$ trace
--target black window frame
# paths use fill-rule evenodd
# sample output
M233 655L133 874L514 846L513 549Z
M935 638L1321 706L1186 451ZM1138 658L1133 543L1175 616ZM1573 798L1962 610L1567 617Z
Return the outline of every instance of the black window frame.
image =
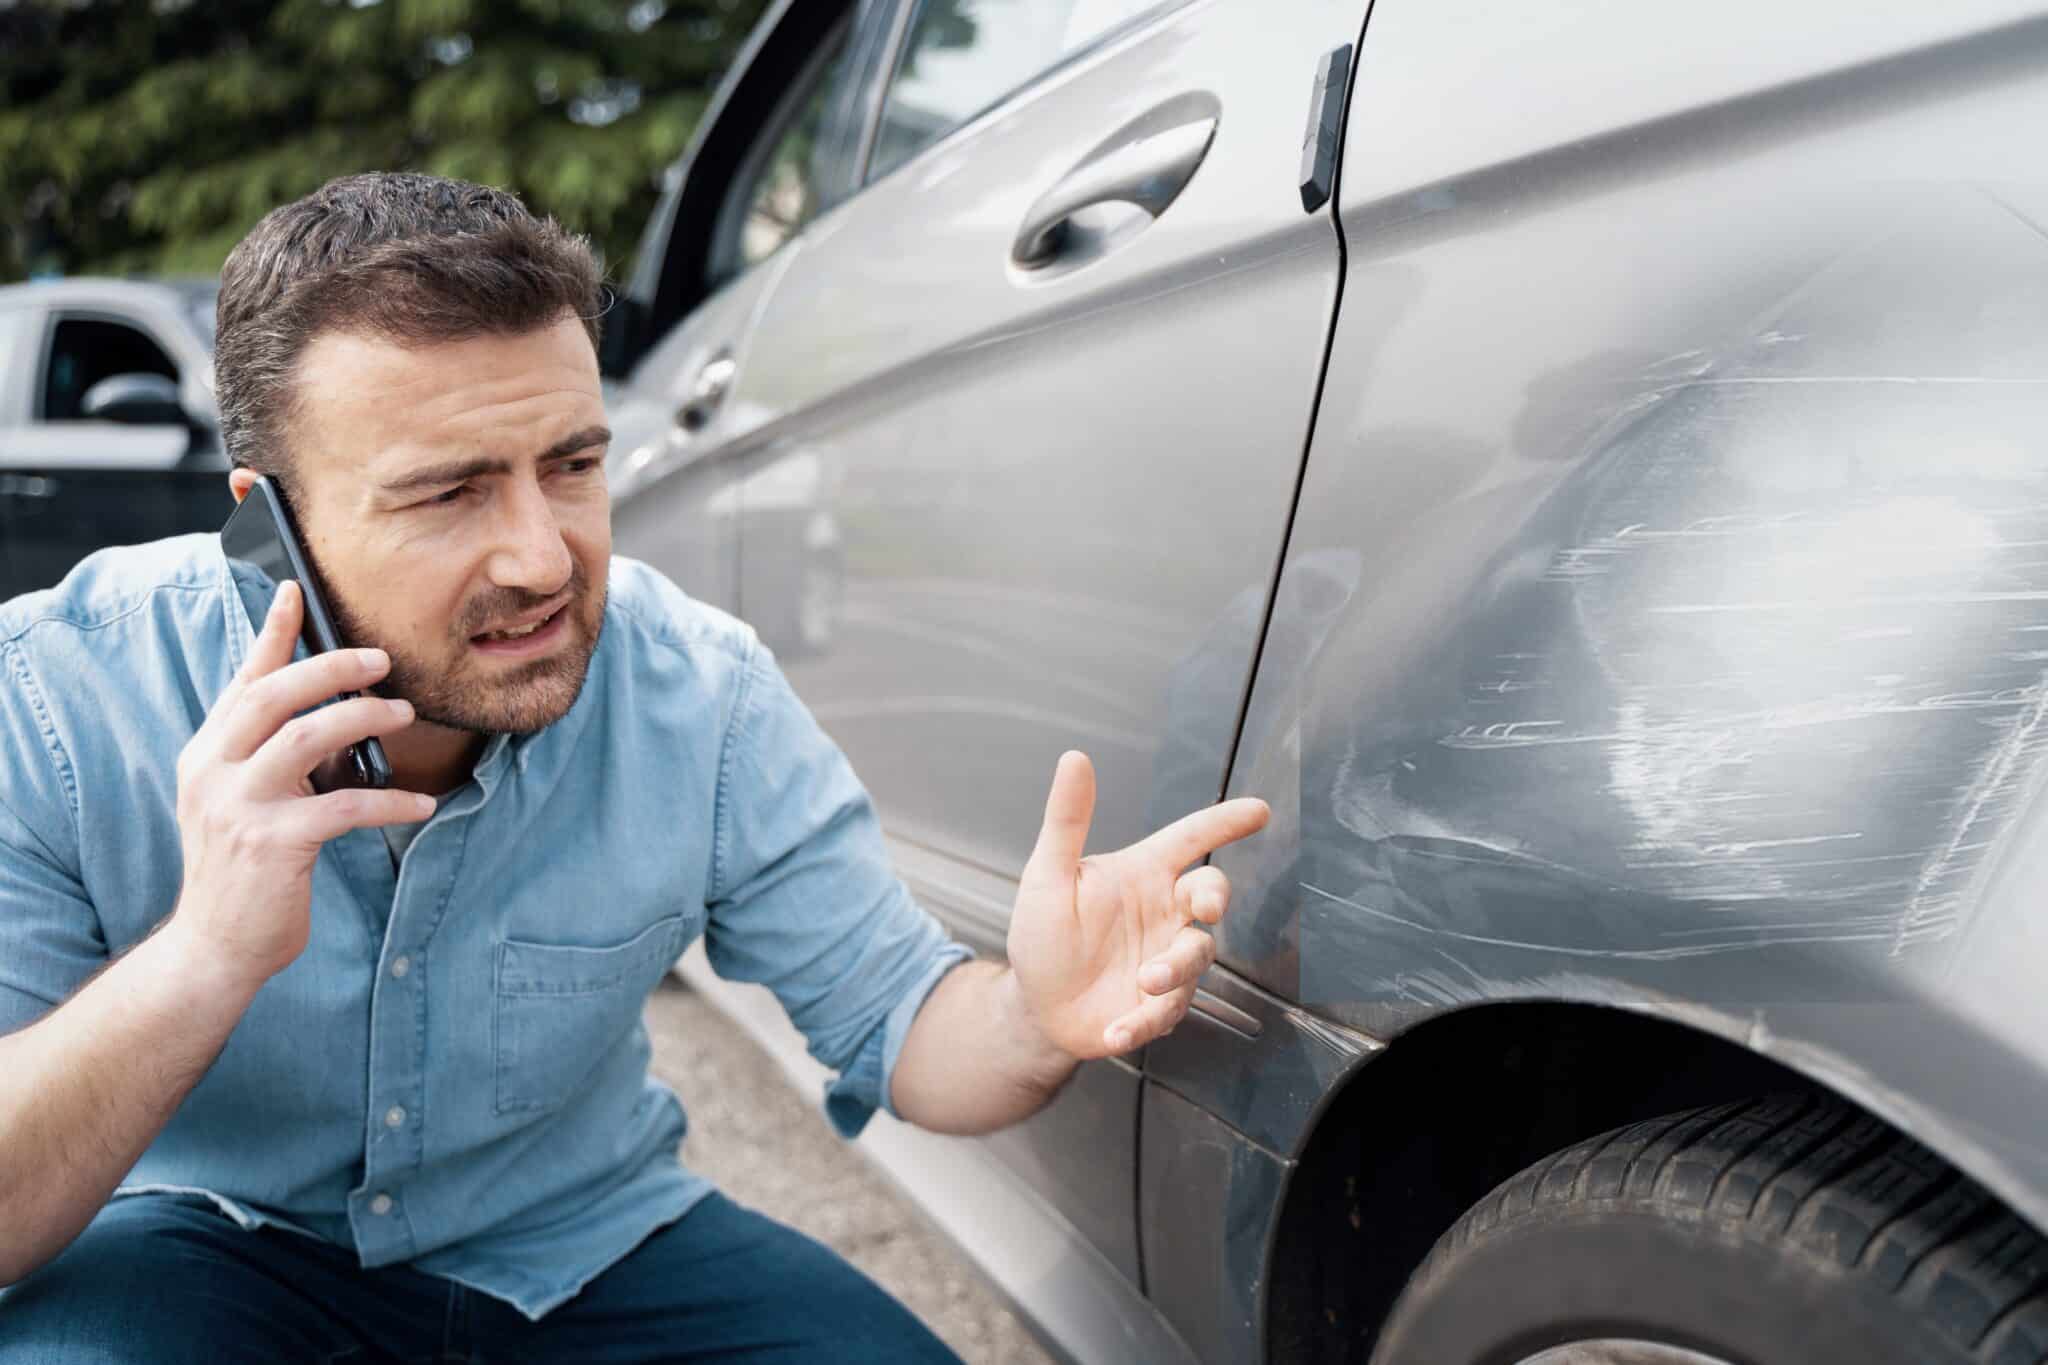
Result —
M123 326L142 335L155 346L171 366L173 382L183 387L185 376L177 348L166 343L157 330L132 313L97 305L55 303L47 309L40 341L33 386L28 396L27 422L33 425L55 422L88 421L88 418L50 418L45 411L51 365L55 354L56 331L64 322L85 321Z
M778 0L756 26L714 94L687 152L667 173L665 191L643 234L631 277L606 324L602 363L606 374L624 375L650 347L726 282L712 278L712 256L723 205L786 96L842 21L853 25L846 56L848 76L827 114L820 164L828 171L817 181L818 205L813 218L829 212L859 190L867 117L880 106L871 96L900 15L899 0Z
M840 21L850 30L842 35L838 28L829 29L782 90L768 117L759 125L724 186L714 217L702 269L709 293L761 263L744 261L742 242L756 185L819 80L830 81L853 63L856 51L851 27L855 18L850 13ZM809 214L791 230L790 238L800 235L806 225L845 198L843 148L846 139L841 123L847 105L844 87L825 110L808 173L813 201ZM843 38L846 47L833 51Z

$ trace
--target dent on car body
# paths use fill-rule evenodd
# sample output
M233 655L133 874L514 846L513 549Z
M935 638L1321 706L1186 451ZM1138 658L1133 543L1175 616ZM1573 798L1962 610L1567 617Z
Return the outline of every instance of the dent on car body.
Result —
M1444 1011L1512 999L1564 1000L1658 1013L1742 1042L1865 1104L1934 1146L2039 1222L2048 1221L2048 1150L2040 1141L2048 1010L2014 962L2048 965L2022 907L2048 728L2048 192L2015 175L2010 131L2041 111L2043 25L2031 22L1865 69L1831 73L1655 124L1635 143L1518 155L1505 119L1499 161L1439 182L1398 184L1349 143L1343 213L1350 261L1318 427L1230 788L1274 803L1268 834L1218 857L1240 891L1221 933L1224 961L1267 988L1383 1040ZM1401 58L1401 30L1377 12L1364 51L1353 136L1376 117L1373 62ZM1419 28L1435 15L1383 6Z
M1856 949L1853 996L1881 990L1898 962L1936 958L1968 915L1968 888L2027 788L2048 738L2048 381L2034 376L2040 342L1933 369L1900 364L1917 335L1955 336L1961 323L2017 301L1987 287L2048 266L2048 236L1989 196L1942 212L1948 221L1832 262L1729 352L1655 357L1626 370L1612 356L1563 381L1571 413L1606 413L1592 453L1524 514L1511 542L1467 572L1451 631L1409 664L1400 709L1316 715L1344 732L1304 738L1304 781L1329 819L1373 855L1304 873L1303 934L1425 935L1445 965L1404 971L1395 994L1437 1003L1468 998L1474 963L1628 959L1655 964L1743 952L1755 960L1730 992L1767 1004L1775 991L1806 999L1807 948ZM1967 240L1975 247L1907 319L1896 294L1897 264ZM1355 953L1304 956L1304 998L1340 999L1354 982ZM1375 650L1353 620L1325 649ZM1881 297L1884 316L1841 316Z

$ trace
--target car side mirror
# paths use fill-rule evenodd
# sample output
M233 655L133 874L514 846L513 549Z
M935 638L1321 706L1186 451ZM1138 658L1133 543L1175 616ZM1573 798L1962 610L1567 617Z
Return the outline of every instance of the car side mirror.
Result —
M80 415L85 418L132 424L167 424L192 425L192 420L182 406L176 381L155 373L128 373L111 376L93 385L81 398Z

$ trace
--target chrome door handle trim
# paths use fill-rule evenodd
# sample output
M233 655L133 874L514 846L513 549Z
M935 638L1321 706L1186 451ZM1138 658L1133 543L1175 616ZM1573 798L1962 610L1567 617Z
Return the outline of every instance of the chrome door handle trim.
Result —
M1220 120L1212 113L1114 146L1089 159L1041 196L1028 211L1013 244L1012 259L1021 268L1034 269L1049 264L1057 255L1069 218L1081 209L1116 202L1131 203L1157 218L1185 188L1210 148Z

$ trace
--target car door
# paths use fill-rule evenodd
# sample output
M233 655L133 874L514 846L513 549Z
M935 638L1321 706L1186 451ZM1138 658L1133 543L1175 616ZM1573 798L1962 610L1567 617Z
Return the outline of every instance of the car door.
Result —
M732 399L735 378L747 367L751 326L794 251L793 241L824 203L844 195L853 172L844 132L862 64L874 59L874 35L887 32L886 6L849 3L779 4L763 18L715 95L692 149L673 171L638 250L631 279L608 325L606 368L626 371L606 389L613 439L608 462L616 548L661 570L694 596L722 609L738 611L738 558L742 529L737 464L764 416L754 403Z
M795 622L787 673L875 794L902 869L958 934L996 958L1057 755L1077 745L1095 757L1099 793L1091 848L1112 848L1217 797L1297 478L1338 280L1339 248L1329 216L1305 213L1298 172L1321 59L1356 38L1364 8L1354 0L1290 4L1015 4L929 0L904 8L863 154L869 170L859 193L809 226L756 321L734 396L764 415L744 467L740 596L747 617ZM1134 1283L1143 1281L1134 1222L1138 1073L1120 1060L1087 1065L1048 1110L985 1142Z
M826 537L813 507L802 526L742 547L742 610L751 616L817 542L834 539L845 576L829 647L791 665L792 678L868 779L897 834L974 867L1012 875L1029 852L1055 757L1069 745L1090 751L1100 778L1095 844L1114 847L1217 796L1258 624L1290 507L1338 280L1338 241L1327 219L1303 212L1299 176L1304 127L1322 55L1358 36L1359 0L1269 6L1237 0L1188 5L927 0L906 10L861 193L813 226L754 328L755 361L737 391L775 424L748 477L796 467L834 523ZM1034 214L1050 228L1043 260L1020 261Z
M11 382L25 387L10 423L0 429L0 490L7 504L7 595L54 584L85 555L105 546L136 543L218 526L232 508L219 446L202 424L164 423L129 424L88 418L79 409L84 396L99 380L118 374L151 373L174 379L188 394L209 362L203 351L161 320L93 301L53 304L31 328Z

